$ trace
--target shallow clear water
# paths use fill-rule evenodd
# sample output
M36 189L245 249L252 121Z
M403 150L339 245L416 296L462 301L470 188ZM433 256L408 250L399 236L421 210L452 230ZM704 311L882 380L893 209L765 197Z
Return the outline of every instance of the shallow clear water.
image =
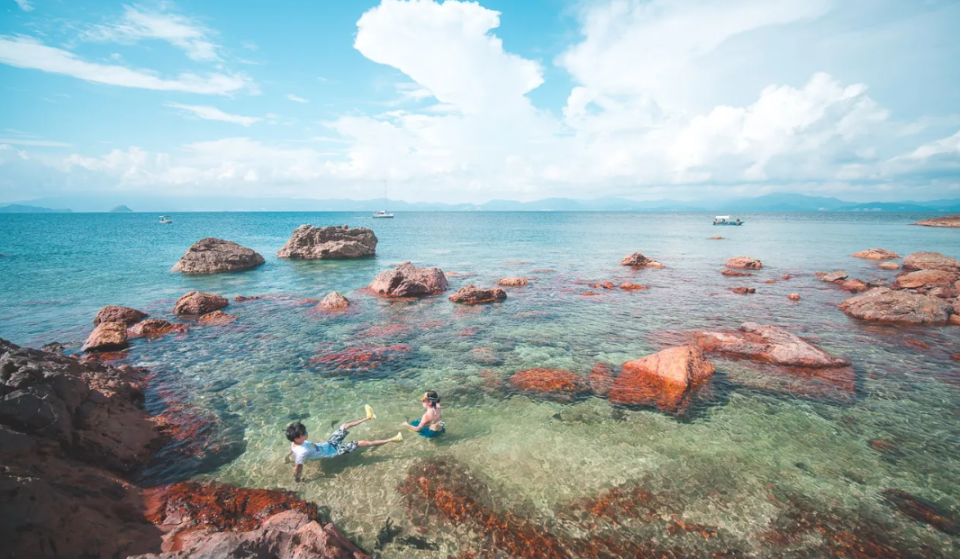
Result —
M188 335L134 343L128 361L155 369L148 406L162 412L172 398L218 418L209 453L177 459L172 451L142 475L148 484L195 477L252 486L290 488L328 508L333 519L371 551L388 517L406 538L416 533L397 487L416 464L433 456L456 459L489 488L491 504L570 537L585 529L565 516L570 504L620 485L640 484L683 505L683 520L716 526L748 553L776 557L762 543L776 512L771 490L801 495L830 508L889 523L893 539L955 553L956 541L893 510L879 495L885 488L899 488L955 511L960 510L960 363L950 357L960 351L960 327L899 328L854 322L834 307L849 295L812 274L841 268L860 280L894 277L850 253L879 246L902 254L928 249L960 258L960 231L907 226L923 216L886 214L747 214L744 227L711 227L712 215L684 213L416 213L378 221L357 213L176 214L169 226L146 214L0 215L0 336L24 345L84 340L96 311L105 304L127 304L168 320L175 298L194 288L224 295L276 295L255 301L233 302L225 310L240 317L232 326L194 327ZM841 385L791 376L773 368L720 359L708 390L680 418L651 409L621 409L596 396L563 403L512 393L494 382L529 367L563 368L585 376L596 363L620 364L676 343L683 330L734 327L747 320L784 326L854 364L853 377ZM429 388L443 395L448 434L434 442L407 433L405 442L307 466L302 484L292 481L282 430L293 418L303 418L314 440L322 440L335 424L362 416L364 403L372 404L381 419L354 429L352 439L387 438L421 412L416 398ZM452 289L470 283L487 287L505 275L533 277L530 287L511 289L505 303L461 308L441 297L412 302L388 302L360 292L379 271L406 260L449 271ZM272 256L301 223L372 226L380 240L377 258L357 261L284 261ZM206 235L226 238L259 251L268 262L256 271L190 278L168 271L189 244ZM382 545L382 557L446 557L478 546L477 528L437 520L423 537L432 549L416 549L401 539ZM353 348L381 348L403 343L405 351L394 351L375 369L337 368L310 360ZM308 301L337 289L358 305L355 311L336 317L315 312ZM719 274L726 259L739 254L762 259L765 268L750 278L728 278ZM634 250L661 261L667 268L635 271L619 266L620 259ZM591 290L589 282L639 282L650 289L634 292ZM734 295L727 287L756 286L755 296ZM892 452L870 448L874 440L890 443ZM681 539L677 545L697 551L700 544ZM800 304L785 300L792 291L802 295Z

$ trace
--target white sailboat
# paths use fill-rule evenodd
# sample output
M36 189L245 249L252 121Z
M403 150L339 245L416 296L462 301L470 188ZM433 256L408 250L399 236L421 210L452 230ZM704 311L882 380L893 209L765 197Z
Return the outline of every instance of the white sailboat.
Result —
M384 181L384 209L379 211L372 215L373 218L394 218L394 214L387 212L387 196L386 181Z

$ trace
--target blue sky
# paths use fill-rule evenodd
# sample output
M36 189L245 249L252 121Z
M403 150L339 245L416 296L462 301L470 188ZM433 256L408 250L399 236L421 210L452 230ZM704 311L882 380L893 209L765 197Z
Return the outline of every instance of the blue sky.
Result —
M387 180L392 198L451 202L616 195L642 199L719 197L795 191L862 201L960 197L960 2L944 0L545 0L464 2L423 0L246 2L209 1L128 3L50 0L0 0L0 202L89 193L376 198Z

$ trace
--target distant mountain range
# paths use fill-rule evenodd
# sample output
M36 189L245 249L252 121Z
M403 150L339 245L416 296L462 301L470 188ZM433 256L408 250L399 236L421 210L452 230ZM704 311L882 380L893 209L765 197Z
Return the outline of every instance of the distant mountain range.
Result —
M390 211L402 212L421 211L697 211L724 214L733 214L753 212L806 212L819 211L960 213L960 198L918 202L913 201L857 203L844 201L836 198L808 196L799 194L770 194L754 198L741 198L713 201L692 201L664 200L642 201L613 197L584 200L564 198L552 198L529 202L494 200L481 204L452 204L421 202L390 201L386 204ZM279 198L208 197L171 197L133 196L126 194L123 200L146 212L159 213L202 211L304 211L373 212L384 208L384 200L326 200ZM118 205L117 196L92 195L88 196L42 198L0 207L0 213L43 213L72 211L48 209L52 207L67 207L77 212L130 211L125 205Z

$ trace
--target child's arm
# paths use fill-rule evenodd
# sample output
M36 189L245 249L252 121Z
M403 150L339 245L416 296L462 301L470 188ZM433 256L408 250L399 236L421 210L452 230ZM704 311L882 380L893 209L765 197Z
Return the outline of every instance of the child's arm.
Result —
M419 432L428 425L428 416L432 416L432 410L427 410L429 411L425 412L420 421L418 426L414 427L408 424L406 424L409 429L416 432Z

